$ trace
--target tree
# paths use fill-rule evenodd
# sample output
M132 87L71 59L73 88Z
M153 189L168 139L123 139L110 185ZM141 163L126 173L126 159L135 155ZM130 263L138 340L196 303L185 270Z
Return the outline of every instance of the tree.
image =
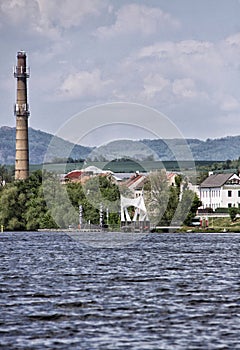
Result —
M192 220L196 215L197 210L202 204L196 193L188 189L187 189L183 191L181 200L178 207L176 214L176 217L182 225L183 222L186 225L190 225L192 221Z
M171 193L168 185L167 180L166 172L162 171L156 171L149 174L148 178L144 186L144 190L145 202L147 209L148 214L150 221L156 225L160 223L163 218L163 222L169 221L169 217L167 218L168 213L165 213L168 205L170 194L174 195Z
M232 222L234 222L238 213L238 208L234 207L230 207L228 210L230 217Z
M48 207L47 206L44 195L42 185L42 171L35 171L27 180L16 181L13 183L5 185L2 189L0 199L0 223L4 226L6 230L35 230L39 228L57 228L56 224L52 218Z
M96 176L92 177L82 185L81 183L69 183L63 186L66 188L67 194L69 201L69 205L71 205L75 211L76 217L72 223L78 224L79 216L79 206L82 205L83 215L83 222L90 222L97 225L99 224L100 209L100 205L103 205L104 220L106 223L106 210L109 214L108 219L109 224L113 225L117 224L119 219L120 201L120 194L118 186L112 182L111 178L104 176ZM50 197L54 196L56 199L56 194L50 194ZM60 212L62 204L57 207ZM53 208L55 215L59 215ZM54 187L51 185L48 192ZM60 185L55 184L55 187Z
M84 203L82 203L84 212L84 218L86 218L86 212L88 216L91 214L91 222L99 223L99 212L100 206L101 204L106 212L107 208L110 214L109 218L111 218L111 222L114 222L114 220L118 220L118 213L120 209L120 194L118 186L114 183L108 177L104 176L96 176L91 178L85 183L83 187L85 195Z
M13 170L12 166L11 168L8 168L4 165L0 165L0 186L4 184L5 183L3 182L8 183L12 181Z
M71 224L77 225L78 221L78 209L73 206L70 200L66 185L61 184L57 175L49 173L44 173L43 189L43 193L46 204L50 214L58 227L61 228L67 228Z
M149 216L151 222L155 224L167 226L175 223L182 224L183 222L186 224L191 222L193 217L194 217L199 206L201 206L201 202L195 193L187 188L186 184L182 187L183 177L181 176L176 177L176 186L168 186L167 177L165 171L158 171L150 174L147 182L144 187L145 200Z
M24 214L24 217L26 221L26 229L29 230L45 229L47 228L51 229L52 228L58 228L58 227L50 214L49 210L46 204L43 192L42 186L40 186L39 189L37 196L36 196L28 201L26 206L26 210Z
M227 159L225 163L226 163L226 169L229 169L231 165L232 161L229 159Z
M23 212L23 205L25 197L24 194L20 194L17 187L13 183L5 186L1 193L0 202L0 221L3 226L8 230L21 230L25 229L25 221L22 216Z
M179 192L177 187L174 187L172 186L168 188L169 194L169 198L166 209L159 223L160 225L164 225L167 226L171 225L173 219L178 206L179 200L179 195L178 197Z

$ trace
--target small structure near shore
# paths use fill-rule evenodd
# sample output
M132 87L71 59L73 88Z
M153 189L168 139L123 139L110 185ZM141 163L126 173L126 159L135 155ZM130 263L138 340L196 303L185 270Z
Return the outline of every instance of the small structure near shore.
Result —
M136 198L127 198L123 196L121 196L121 230L124 231L145 232L148 232L150 229L150 222L148 218L146 207L144 201L142 194L141 196L140 196ZM131 213L129 212L129 208L135 211L134 212L132 219L131 217Z

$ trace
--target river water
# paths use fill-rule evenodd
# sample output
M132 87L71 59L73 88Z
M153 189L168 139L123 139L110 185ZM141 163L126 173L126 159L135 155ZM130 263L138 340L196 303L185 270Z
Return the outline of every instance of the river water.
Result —
M0 348L8 350L15 349L33 350L38 349L103 349L146 349L150 350L161 349L240 349L240 234L149 234L120 244L93 244L93 237L97 237L97 241L106 240L106 233L92 233L92 241L76 240L65 233L56 232L32 233L0 233L0 261L1 265L0 282L1 299L0 326ZM109 243L111 236L107 236Z

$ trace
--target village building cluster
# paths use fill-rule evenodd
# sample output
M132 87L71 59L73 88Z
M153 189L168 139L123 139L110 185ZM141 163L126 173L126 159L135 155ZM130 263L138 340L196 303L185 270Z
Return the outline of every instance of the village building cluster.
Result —
M240 176L234 173L219 173L217 174L209 173L209 176L201 183L195 186L188 182L188 187L195 192L203 204L199 209L202 210L208 210L213 212L221 208L240 207ZM116 174L109 170L102 170L94 166L90 166L84 169L71 171L62 177L62 182L79 182L84 183L92 177L95 176L106 176L114 182L120 185L123 184L133 193L133 197L136 198L140 196L144 196L144 191L143 189L149 173L142 173L138 172L134 173L116 173ZM169 186L176 186L175 180L179 173L170 172L166 172L166 175Z
M92 177L97 176L105 176L115 183L119 185L123 184L133 193L133 197L136 198L143 195L144 191L143 189L149 173L140 173L138 170L134 173L115 173L109 170L102 170L95 166L89 166L85 168L80 170L73 170L66 174L61 177L61 181L64 183L69 182L76 182L84 184L87 181ZM171 172L166 172L167 181L170 186L175 186L175 179L178 174Z

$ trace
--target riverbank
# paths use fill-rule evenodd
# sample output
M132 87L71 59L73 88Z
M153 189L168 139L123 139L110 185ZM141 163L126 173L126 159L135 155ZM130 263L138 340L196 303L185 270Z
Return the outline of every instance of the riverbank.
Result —
M200 227L184 226L178 231L183 232L192 232L197 233L206 232L211 233L211 232L215 233L222 232L240 232L240 218L237 218L233 221L231 221L230 217L209 217L208 222L208 227Z

